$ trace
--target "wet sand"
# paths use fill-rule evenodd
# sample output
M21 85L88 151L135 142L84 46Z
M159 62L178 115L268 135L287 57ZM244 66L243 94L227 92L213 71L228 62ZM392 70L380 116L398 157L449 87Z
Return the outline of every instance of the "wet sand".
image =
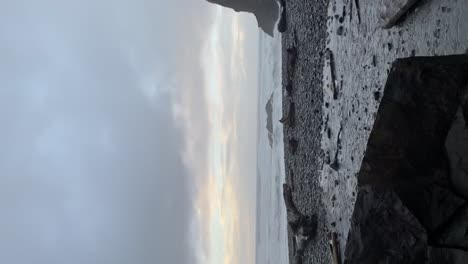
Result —
M378 16L381 0L360 0L360 24L354 0L318 1L301 1L287 1L287 13L288 31L283 34L283 91L289 80L293 81L293 91L291 96L283 96L283 110L286 114L291 100L295 103L296 121L294 127L284 125L285 165L287 182L293 186L295 203L304 214L319 214L319 226L318 235L310 244L304 256L304 263L331 263L328 245L328 235L330 231L337 232L341 248L343 251L349 228L355 200L357 175L380 100L384 92L383 88L392 62L399 57L458 54L466 52L468 45L468 9L468 3L461 0L426 0L421 2L402 23L389 30L379 28ZM336 91L332 91L329 62L325 57L325 48L332 50L335 65ZM298 52L296 65L294 71L289 70L286 48L293 47L295 42ZM292 137L298 141L298 150L293 155L288 144ZM290 238L290 259L292 259L292 242Z

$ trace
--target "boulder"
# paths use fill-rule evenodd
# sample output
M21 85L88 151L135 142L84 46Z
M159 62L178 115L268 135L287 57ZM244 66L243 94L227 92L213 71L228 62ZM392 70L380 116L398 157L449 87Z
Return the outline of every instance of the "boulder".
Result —
M230 8L237 12L245 12L254 14L256 18L259 27L267 34L273 37L274 28L279 15L279 8L278 3L274 0L207 0L208 2L220 5L225 7Z
M450 156L446 148L447 137L457 114L461 109L468 83L468 55L410 58L397 60L392 67L374 125L369 138L365 155L358 176L358 197L355 207L345 255L348 263L427 263L423 256L429 256L427 247L441 247L447 249L465 249L468 244L461 229L468 228L468 210L465 196L453 183Z
M374 187L367 186L361 189L358 193L355 209L353 213L351 228L345 250L345 263L352 264L398 263L424 263L427 246L427 235L425 230L419 222L393 191L384 191Z
M379 16L380 22L383 28L386 29L393 27L418 1L420 0L383 0Z
M312 238L316 237L317 225L317 215L307 216L303 215L297 208L293 200L291 187L285 183L283 185L283 196L286 207L287 213L287 221L290 228L293 234L294 251L293 262L294 263L298 264L302 263L304 251L308 245Z

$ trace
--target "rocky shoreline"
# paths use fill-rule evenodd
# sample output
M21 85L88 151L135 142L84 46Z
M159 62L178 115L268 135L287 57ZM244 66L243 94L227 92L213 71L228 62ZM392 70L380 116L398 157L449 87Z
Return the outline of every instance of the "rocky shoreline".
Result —
M330 232L336 232L341 253L343 253L351 225L351 219L357 195L357 177L380 102L384 94L384 86L392 63L398 58L455 54L464 53L468 47L468 24L461 21L467 21L468 5L458 1L442 0L438 1L422 0L410 13L404 22L388 30L380 27L379 8L384 0L317 0L312 3L306 0L286 1L286 12L287 30L282 34L283 58L283 114L287 117L294 102L295 125L284 124L284 132L286 183L292 187L294 201L299 211L306 215L316 214L318 218L317 234L304 253L303 263L332 263L328 241ZM294 245L290 231L289 247L290 263L293 263ZM297 55L293 62L290 49L296 47ZM331 66L329 54L334 58ZM290 142L295 142L295 148L291 146Z
M323 97L322 84L324 57L327 36L326 31L328 0L318 0L312 3L306 0L286 1L286 13L287 29L282 35L283 59L282 77L283 81L283 111L285 116L289 114L293 102L295 119L294 126L284 124L284 134L286 181L292 188L294 201L299 210L306 215L318 214L317 236L310 243L308 248L304 253L304 263L330 263L330 257L328 245L325 207L322 202L322 193L319 181L322 164L321 138ZM292 263L294 254L291 230L289 230L289 246L290 263ZM296 57L295 62L291 61L292 53L286 50L296 48ZM289 143L297 141L295 151Z

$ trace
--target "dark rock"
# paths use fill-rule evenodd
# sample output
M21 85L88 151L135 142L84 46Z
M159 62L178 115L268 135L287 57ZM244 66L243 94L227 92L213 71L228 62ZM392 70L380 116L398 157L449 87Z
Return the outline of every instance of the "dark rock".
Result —
M288 184L284 183L283 186L283 198L286 206L287 212L287 218L288 224L293 234L295 247L294 258L294 263L302 263L303 254L311 239L316 236L317 228L317 215L307 216L303 215L297 208L294 202L292 194L292 189Z
M293 90L293 86L291 82L288 82L288 83L285 88L289 96L290 95L291 95Z
M375 92L374 93L374 98L377 102L380 98L380 93L381 92L377 91Z
M468 204L464 204L466 205L460 207L450 218L447 222L440 225L434 233L430 237L432 245L440 247L449 248L453 248L462 249L468 252Z
M272 107L273 101L273 94L271 94L271 95L265 106L265 110L267 115L266 126L268 133L268 138L270 147L272 147L273 143L273 117L272 119L273 111L273 105Z
M294 45L293 47L287 48L288 60L288 67L291 69L293 69L295 66L297 59L297 49Z
M295 105L292 101L289 105L289 109L288 113L279 120L282 123L286 125L290 125L288 126L293 127L295 126Z
M384 29L387 29L393 27L406 13L412 7L420 0L385 0L382 4L381 13L380 11L379 17L381 25Z
M439 28L437 29L433 32L433 36L437 39L439 39L441 35L441 29Z
M429 255L428 246L468 249L468 243L464 231L468 230L468 207L465 203L466 198L459 194L452 181L450 163L445 146L448 133L463 100L468 82L468 55L439 57L420 57L397 60L391 70L367 146L358 177L359 192L352 221L353 225L348 240L348 245L345 253L350 263L427 263L424 256Z
M359 190L355 207L353 214L351 228L345 250L345 263L352 264L398 263L404 264L406 263L410 264L425 263L425 257L427 249L427 235L424 228L412 214L403 204L395 192L389 191L384 191L371 187L367 187Z
M287 23L286 6L284 5L282 5L281 8L280 18L278 23L277 28L280 33L284 33L287 29Z
M338 36L342 36L344 31L344 30L343 26L339 26L337 30L337 34Z
M390 52L393 48L393 44L391 43L387 43L387 47Z
M295 154L298 148L298 144L299 142L295 139L294 138L289 140L289 144L290 150L293 155Z
M257 20L258 25L264 32L273 37L273 32L276 21L278 19L279 9L278 5L276 0L265 0L261 1L255 0L206 0L209 2L233 9L237 12L246 12L254 14Z
M463 115L465 122L465 124L468 128L468 99L464 104L462 108Z
M303 262L303 257L302 255L298 255L296 254L293 258L293 262L291 263L296 264L302 264Z
M334 161L330 165L331 168L336 171L339 171L340 167L340 165L337 157L335 157Z
M465 73L468 69L468 55L430 58L426 57L420 57L397 60L393 66L385 88L385 92L380 105L373 129L369 138L367 149L358 179L361 185L378 183L397 182L414 178L418 180L430 177L429 171L436 172L446 169L447 164L444 145L447 134L461 101L461 97L468 82L468 77ZM427 168L428 164L437 167Z
M428 250L428 264L439 264L443 263L458 264L465 264L467 259L468 259L468 252L466 251L454 249L444 248L433 247L429 247Z

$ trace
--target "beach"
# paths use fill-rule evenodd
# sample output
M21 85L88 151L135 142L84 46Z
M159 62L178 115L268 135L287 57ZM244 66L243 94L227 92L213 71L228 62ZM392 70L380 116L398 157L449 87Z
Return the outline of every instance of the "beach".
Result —
M330 232L337 232L340 249L343 254L356 197L357 176L381 98L385 92L384 87L392 63L395 59L414 56L427 56L457 54L465 53L468 47L468 27L467 23L468 5L462 1L445 0L435 1L420 1L401 23L390 29L381 29L378 18L382 1L360 0L358 9L353 0L315 1L286 1L287 31L282 34L282 50L283 115L287 115L294 103L295 120L294 125L284 124L285 181L293 187L293 198L299 210L306 215L316 214L318 218L318 232L305 251L303 263L331 263L328 236ZM295 66L291 67L290 53L287 49L297 47L297 58ZM290 264L294 253L291 232L289 230L289 248ZM327 54L328 48L333 56L332 71ZM291 147L291 139L297 140L297 150ZM292 84L292 92L286 91L288 83ZM333 75L335 79L334 84L330 83Z
M282 36L283 58L282 76L283 82L283 90L290 80L293 86L291 96L286 95L286 91L283 92L283 114L287 115L291 101L295 106L295 126L284 125L284 134L286 182L292 186L294 199L299 210L307 215L318 214L318 233L316 239L312 240L304 256L304 263L330 263L327 234L328 230L328 224L326 208L322 201L323 194L320 185L320 173L323 161L322 157L321 138L323 110L322 73L327 34L326 28L328 0L321 0L312 2L302 1L287 1L286 5L288 29ZM297 47L297 61L293 70L288 64L288 54L286 50L292 47ZM298 140L298 147L293 155L288 142L293 139ZM293 245L291 234L289 240L289 254L291 260L293 255Z

